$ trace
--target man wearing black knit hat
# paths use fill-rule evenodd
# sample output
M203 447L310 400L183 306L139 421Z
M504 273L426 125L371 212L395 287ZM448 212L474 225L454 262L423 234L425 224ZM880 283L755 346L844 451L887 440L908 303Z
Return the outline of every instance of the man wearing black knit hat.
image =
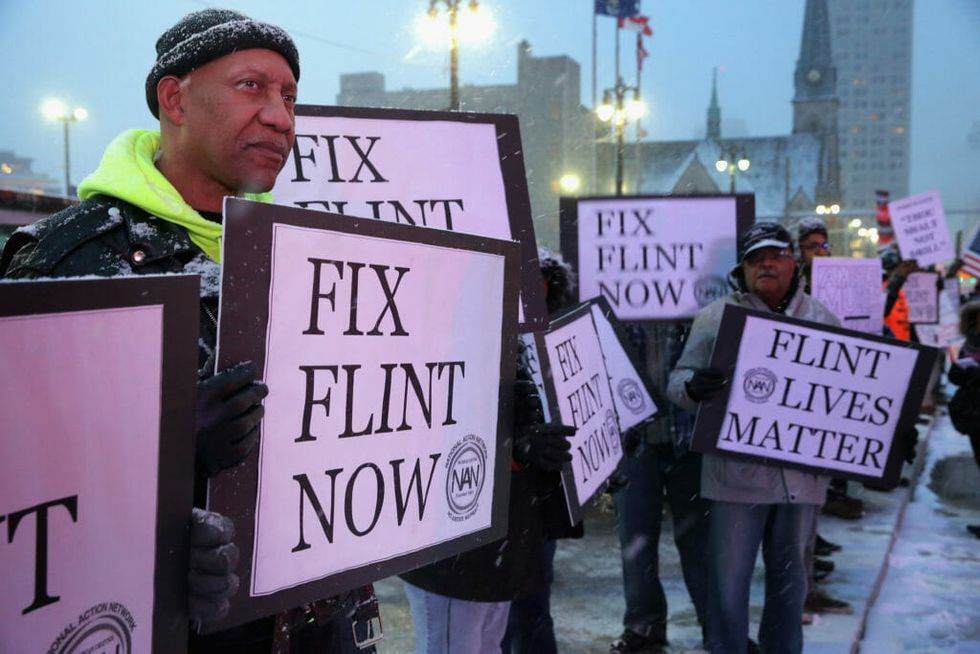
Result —
M196 504L203 506L207 478L239 464L255 446L267 387L256 380L256 367L248 362L214 374L223 197L232 195L266 200L294 142L294 109L300 72L298 52L286 31L235 11L208 9L186 15L156 41L156 61L146 80L145 91L150 112L160 120L160 131L128 130L109 144L98 169L79 185L80 204L12 234L0 258L0 273L11 278L64 277L82 275L114 276L192 272L202 275L196 443ZM196 508L192 517L189 608L192 624L222 618L240 583L234 573L238 557L231 520ZM316 624L332 614L324 605L342 610L345 603L334 601L310 609L191 639L191 652L258 652L347 651ZM346 640L350 642L350 621L346 621Z

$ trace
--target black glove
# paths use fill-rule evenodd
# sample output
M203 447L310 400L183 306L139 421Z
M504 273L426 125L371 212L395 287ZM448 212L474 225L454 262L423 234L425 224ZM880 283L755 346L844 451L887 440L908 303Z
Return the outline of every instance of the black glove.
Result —
M535 383L531 380L517 379L514 385L514 427L518 429L543 422L543 408L538 389Z
M571 445L566 438L576 433L576 428L558 423L533 424L523 427L516 432L513 457L521 465L533 466L545 470L560 470L563 464L571 461L572 457L570 451Z
M239 557L238 547L232 542L235 534L234 525L231 519L221 514L194 508L192 512L190 535L190 562L188 576L189 598L189 613L192 623L198 624L223 618L229 611L229 599L237 593L240 579L233 572L237 566Z
M646 430L642 425L637 425L628 429L622 436L623 451L628 456L634 456L637 452L644 441L646 437Z
M723 372L714 368L706 367L694 369L694 374L685 384L685 389L689 397L693 400L699 402L707 400L712 397L729 382Z
M236 465L245 459L257 442L259 423L265 411L260 401L268 394L268 388L264 383L256 382L257 368L254 363L246 362L237 365L198 383L196 409L196 460L209 476Z
M917 428L911 427L909 431L905 434L904 442L905 446L904 455L904 460L910 465L915 461L919 436Z

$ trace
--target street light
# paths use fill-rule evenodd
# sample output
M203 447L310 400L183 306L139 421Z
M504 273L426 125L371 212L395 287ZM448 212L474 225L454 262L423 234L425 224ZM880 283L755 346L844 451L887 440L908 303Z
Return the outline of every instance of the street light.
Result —
M604 91L602 104L595 108L597 117L603 122L611 122L616 134L616 195L622 195L623 185L623 167L625 155L625 146L624 141L625 127L627 120L637 120L644 115L646 108L640 97L639 87L626 85L620 76L615 86ZM625 97L632 90L633 96L629 102L625 102Z
M69 144L69 124L86 119L88 115L87 110L81 107L76 107L71 111L61 99L48 99L41 106L42 113L50 120L59 121L63 124L64 148L65 188L65 196L70 198L70 167Z
M736 156L735 147L732 145L725 147L723 145L719 158L715 163L716 170L721 173L728 171L730 179L730 194L735 194L736 186L736 176L738 172L745 172L750 168L751 162L743 152Z
M460 10L461 0L430 0L427 15L418 23L418 30L421 37L430 44L442 46L448 41L450 52L450 110L460 110L458 73L459 40L473 42L487 40L492 33L495 25L488 11L481 6L477 0L469 0L465 10ZM446 15L440 14L438 5L445 5Z
M581 187L581 178L577 175L573 173L565 173L560 178L558 182L560 189L567 194L575 194Z
M827 205L821 204L816 206L816 213L820 215L828 215L832 214L835 215L839 213L841 208L839 204L833 203L835 204Z

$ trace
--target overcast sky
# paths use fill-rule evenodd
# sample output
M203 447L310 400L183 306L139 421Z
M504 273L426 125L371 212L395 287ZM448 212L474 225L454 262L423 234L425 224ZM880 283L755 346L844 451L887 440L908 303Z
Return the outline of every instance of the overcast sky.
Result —
M96 167L105 144L126 127L156 127L144 101L143 83L153 62L155 39L183 14L209 6L232 7L287 28L296 40L301 58L300 102L311 104L334 104L341 73L375 71L385 74L388 88L448 86L448 53L418 48L414 19L428 7L427 0L283 0L276 3L240 0L220 4L183 0L162 3L128 0L0 0L0 40L6 53L0 123L0 147L35 159L35 169L61 180L63 174L61 129L45 120L38 109L45 98L55 95L89 110L89 119L71 127L72 179L75 183ZM789 133L791 126L792 74L799 51L804 0L643 0L641 5L654 30L641 84L652 111L645 124L651 139L684 139L703 135L712 67L720 66L719 88L725 134L759 136ZM980 0L920 0L916 1L913 55L911 192L939 189L947 209L980 208ZM527 38L537 55L568 54L582 65L582 103L591 104L592 0L480 0L496 16L497 30L491 42L479 48L463 44L460 61L461 84L515 83L517 42ZM599 17L598 91L613 84L613 19ZM632 39L624 38L624 71L630 84L635 74Z

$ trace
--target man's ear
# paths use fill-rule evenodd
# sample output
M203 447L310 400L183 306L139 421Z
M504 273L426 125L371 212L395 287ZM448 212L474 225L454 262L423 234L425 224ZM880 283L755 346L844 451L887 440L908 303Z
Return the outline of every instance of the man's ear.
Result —
M179 125L183 123L184 117L184 111L183 104L185 96L185 88L180 79L171 75L162 77L157 86L157 96L161 120L165 116L173 123Z

